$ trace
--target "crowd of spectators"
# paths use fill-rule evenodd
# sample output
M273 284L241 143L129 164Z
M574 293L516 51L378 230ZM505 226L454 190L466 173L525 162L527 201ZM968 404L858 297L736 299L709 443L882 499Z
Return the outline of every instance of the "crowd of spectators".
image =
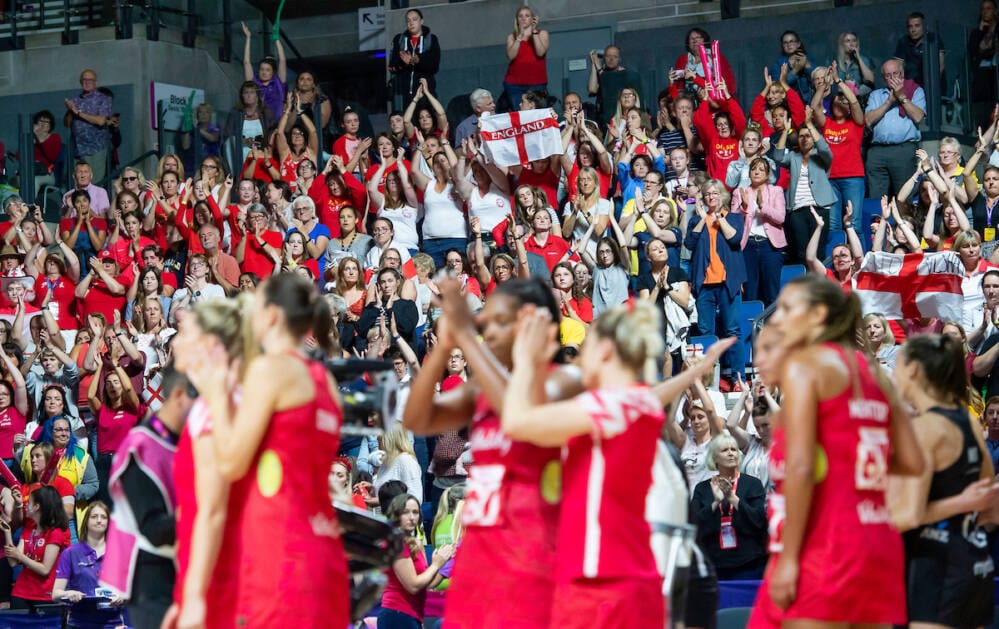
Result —
M915 12L893 58L872 60L854 32L839 33L835 57L815 60L795 31L782 33L778 58L752 76L736 76L728 59L712 59L709 32L693 27L666 83L657 94L642 94L638 74L623 65L628 51L614 45L592 53L587 94L551 93L544 64L550 41L534 8L519 9L505 46L509 64L501 96L480 87L469 94L471 116L452 120L435 95L441 47L416 8L406 12L406 31L392 38L390 66L403 107L388 116L388 127L367 137L358 111L337 108L308 70L290 81L283 50L252 65L249 29L235 110L216 122L208 105L196 109L193 132L199 134L205 157L193 165L186 155L163 154L154 171L127 167L101 188L115 120L93 69L81 73L81 93L64 104L77 161L57 226L13 195L5 200L0 269L4 300L0 313L0 450L12 481L0 519L5 534L30 519L20 536L44 534L54 547L92 540L111 504L107 486L112 457L129 429L162 404L162 377L178 318L195 304L253 291L261 280L283 272L311 279L334 311L337 356L390 360L400 384L400 414L410 380L437 343L439 272L460 278L469 303L478 310L497 285L520 276L547 280L561 310L562 360L573 361L594 317L629 299L648 299L663 308L663 374L677 373L691 356L687 342L696 335L741 336L743 301L775 302L784 266L801 264L850 288L865 251L955 251L965 267L963 320L889 320L870 312L866 332L873 353L890 366L895 342L927 330L961 337L968 349L969 403L999 436L999 272L994 208L999 196L999 159L994 85L975 92L989 105L975 153L964 163L956 140L944 138L935 157L919 148L926 107L922 47L931 35ZM742 394L726 423L726 400L708 384L689 391L678 415L686 434L677 437L693 494L692 514L723 576L758 576L764 563L767 426L780 397L763 383L766 341L753 354L758 378L746 385L748 346L737 342L722 360L720 387ZM424 439L406 432L393 415L382 438L345 438L330 475L331 493L362 508L381 509L406 530L419 528L421 511L446 521L445 550L421 562L422 544L409 544L416 570L394 576L399 613L414 615L417 591L439 585L461 526L454 499L473 462L464 430ZM561 129L562 153L510 167L497 167L483 153L478 123L503 103L509 111L552 107ZM44 587L14 585L14 601L68 593L63 567L47 554L24 560L22 575L49 579ZM34 115L36 182L46 183L63 142L48 110ZM982 64L995 64L995 1L983 0L980 26L968 44ZM738 503L739 556L727 555L716 514L733 512ZM468 376L461 350L452 350L439 390L447 391ZM880 216L862 225L864 199L880 199ZM747 116L733 95L739 90L756 94ZM237 160L224 160L220 146L234 139L240 150ZM739 468L759 482L732 481ZM333 124L336 142L319 142ZM996 462L999 441L989 441Z

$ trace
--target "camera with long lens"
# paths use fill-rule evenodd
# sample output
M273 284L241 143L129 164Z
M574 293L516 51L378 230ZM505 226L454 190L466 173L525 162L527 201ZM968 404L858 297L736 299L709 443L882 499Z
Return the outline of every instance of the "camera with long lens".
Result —
M353 621L359 621L378 601L386 582L382 571L390 566L402 551L404 540L402 532L385 519L353 506L336 503L335 507L351 577L351 608ZM336 378L343 403L344 416L341 434L347 436L378 436L384 433L386 418L393 417L399 402L398 383L389 361L357 359L338 359L326 361L327 370Z

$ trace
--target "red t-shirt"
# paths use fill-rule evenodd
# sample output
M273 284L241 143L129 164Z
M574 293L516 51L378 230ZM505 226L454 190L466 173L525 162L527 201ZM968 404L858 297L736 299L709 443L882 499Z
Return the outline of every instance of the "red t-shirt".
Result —
M258 243L256 238L249 234L245 236L248 240L246 244L244 260L241 266L241 272L254 272L259 278L264 278L272 274L275 264L273 260L267 255L262 246ZM265 242L278 250L282 249L283 241L282 235L278 232L268 230L263 233L262 237Z
M60 220L59 229L61 233L67 234L72 232L76 224L76 218L68 218ZM91 223L95 230L99 232L107 232L107 224L104 218L91 218ZM86 233L86 227L81 225L80 233ZM0 230L7 231L2 228L4 227L0 223Z
M838 123L831 117L827 117L823 135L829 145L833 158L829 173L829 178L864 177L865 171L861 153L861 148L864 132L864 126L858 125L850 118L845 119L842 123Z
M525 166L517 178L517 186L526 185L533 187L538 187L544 190L550 206L554 208L559 208L557 189L559 179L551 168L547 169L543 173L538 173Z
M552 271L555 266L571 248L570 244L564 239L550 233L547 240L544 245L538 244L533 235L524 239L524 246L526 251L534 253L543 257L549 270Z
M387 572L388 580L382 597L381 606L386 609L397 611L418 619L422 623L424 616L427 590L423 589L415 594L409 593L396 575L394 569L390 568ZM425 553L418 553L415 557L411 553L408 544L404 544L402 553L398 559L411 559L418 575L429 569Z
M70 545L70 536L68 530L54 528L44 532L37 531L35 522L29 519L25 523L21 536L23 551L29 558L38 562L43 562L46 548L49 544L59 546L60 552ZM22 569L11 591L12 596L29 600L51 602L51 593L56 574L56 564L54 563L47 576L43 577L28 569Z
M52 295L50 302L58 305L58 313L57 322L60 329L69 330L79 329L79 323L76 317L77 311L77 304L75 296L75 284L65 275L56 280L50 280L40 274L36 279L34 288L35 298L34 305L40 307L50 291Z
M81 320L85 320L90 313L102 313L108 322L113 321L114 311L123 311L127 301L125 293L118 295L112 294L103 280L96 278L91 281L90 287L82 301ZM127 270L115 278L118 283L125 287L129 286L132 280L131 270Z
M98 441L98 454L112 454L117 451L121 443L131 428L135 426L140 418L144 416L146 409L145 405L140 403L138 409L133 413L123 407L118 409L112 409L103 404L98 414Z
M24 431L26 423L25 417L12 405L0 412L0 458L6 459L10 459L14 457L13 449L14 437L15 435Z

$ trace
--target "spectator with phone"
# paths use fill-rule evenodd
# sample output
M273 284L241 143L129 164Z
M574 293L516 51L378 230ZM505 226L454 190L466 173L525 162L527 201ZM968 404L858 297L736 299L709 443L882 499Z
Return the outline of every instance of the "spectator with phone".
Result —
M640 77L636 71L630 70L621 64L622 56L621 49L614 45L608 45L602 53L595 50L590 50L590 74L588 80L588 95L596 97L598 113L601 124L607 124L616 113L615 104L622 89L629 88L638 91L641 85Z
M701 60L699 46L703 45L709 64L715 65L715 61L712 57L711 48L711 38L707 31L697 26L689 30L686 35L686 52L678 57L669 73L670 86L669 91L671 97L675 99L681 95L695 96L706 86L706 75L714 70L704 68ZM736 79L731 66L726 58L719 52L718 66L721 70L721 77L712 77L714 83L723 80L734 95L736 91Z

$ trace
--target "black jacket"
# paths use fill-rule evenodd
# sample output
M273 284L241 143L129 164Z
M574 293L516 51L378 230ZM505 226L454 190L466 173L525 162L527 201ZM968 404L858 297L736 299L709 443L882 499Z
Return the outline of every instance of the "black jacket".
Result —
M394 76L395 93L400 94L407 98L411 98L419 86L420 79L425 78L432 93L436 93L435 82L435 76L438 71L440 63L440 47L436 36L430 32L429 27L423 26L421 35L414 45L407 31L393 37L389 68ZM416 54L420 60L414 65L407 65L403 63L400 55L403 51Z

